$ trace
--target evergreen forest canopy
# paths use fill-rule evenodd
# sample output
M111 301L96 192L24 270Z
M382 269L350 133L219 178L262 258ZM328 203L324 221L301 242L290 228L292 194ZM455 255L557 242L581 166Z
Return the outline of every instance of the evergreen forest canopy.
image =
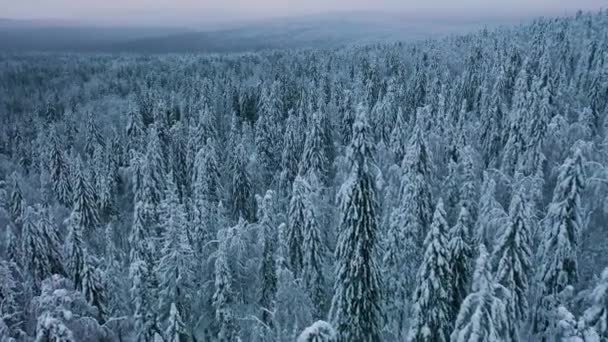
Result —
M386 44L333 49L277 50L255 53L204 55L0 54L0 341L117 341L192 342L197 341L338 342L608 341L608 142L608 11L551 19L540 19L529 25L414 43Z

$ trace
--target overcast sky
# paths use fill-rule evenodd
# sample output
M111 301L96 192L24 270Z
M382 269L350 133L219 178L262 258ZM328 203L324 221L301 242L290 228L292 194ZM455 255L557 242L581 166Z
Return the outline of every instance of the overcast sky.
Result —
M387 12L421 16L446 16L471 17L560 15L572 13L578 9L595 10L608 7L608 0L0 0L0 17L24 19L42 19L90 20L103 22L177 24L181 22L190 23L197 18L213 21L269 18L346 11L366 11Z

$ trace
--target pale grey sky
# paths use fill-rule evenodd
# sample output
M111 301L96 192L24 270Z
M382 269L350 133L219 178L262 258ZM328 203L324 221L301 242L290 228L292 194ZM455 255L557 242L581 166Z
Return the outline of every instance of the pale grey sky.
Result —
M150 23L169 24L190 23L197 20L221 21L226 20L254 19L347 11L368 11L387 12L418 16L453 16L464 17L554 15L572 13L578 9L595 10L608 7L608 0L0 0L0 17L22 19L57 19L112 22L117 23Z

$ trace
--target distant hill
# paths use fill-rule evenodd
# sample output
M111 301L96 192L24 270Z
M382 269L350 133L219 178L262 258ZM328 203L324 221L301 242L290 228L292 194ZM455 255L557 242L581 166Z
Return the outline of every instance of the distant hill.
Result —
M50 51L158 53L181 52L240 52L279 48L332 47L349 44L394 41L405 41L429 38L455 33L461 33L487 26L492 27L503 24L512 24L515 20L440 20L420 19L395 15L360 13L356 14L337 14L277 19L256 22L227 29L198 31L190 28L88 26L76 23L54 22L19 21L0 19L0 45L4 51Z

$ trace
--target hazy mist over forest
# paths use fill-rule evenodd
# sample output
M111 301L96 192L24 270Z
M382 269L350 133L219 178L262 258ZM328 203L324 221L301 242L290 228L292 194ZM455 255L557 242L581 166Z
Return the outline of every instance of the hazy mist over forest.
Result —
M0 0L0 342L608 342L608 12L604 0L287 0Z

